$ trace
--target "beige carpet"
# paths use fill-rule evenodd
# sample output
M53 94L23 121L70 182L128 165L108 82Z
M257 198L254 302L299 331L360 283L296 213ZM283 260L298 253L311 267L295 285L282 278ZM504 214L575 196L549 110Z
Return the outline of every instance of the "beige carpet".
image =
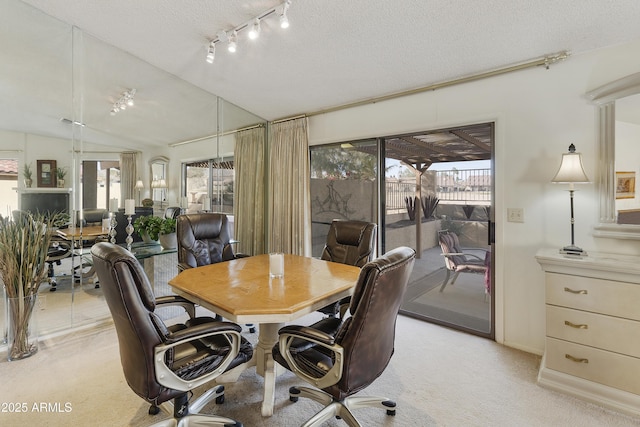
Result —
M535 383L540 357L503 347L489 340L400 316L397 325L396 353L382 377L366 390L366 394L384 394L398 401L397 415L389 418L383 411L366 409L357 410L356 415L364 426L572 426L640 426L640 418L632 418L541 387ZM101 329L45 340L36 356L21 361L7 362L4 353L0 353L0 403L0 426L147 426L158 420L163 414L153 417L147 415L148 405L130 391L122 374L115 331L108 325ZM275 415L264 419L260 414L262 378L255 375L255 369L248 369L236 384L227 384L226 402L222 405L210 404L204 412L217 412L239 420L247 427L260 426L298 426L319 409L317 404L302 399L296 404L288 402L287 387L303 383L288 373L278 378ZM334 420L326 426L345 426L344 421ZM248 334L254 342L257 334ZM25 411L18 413L15 409L24 407Z

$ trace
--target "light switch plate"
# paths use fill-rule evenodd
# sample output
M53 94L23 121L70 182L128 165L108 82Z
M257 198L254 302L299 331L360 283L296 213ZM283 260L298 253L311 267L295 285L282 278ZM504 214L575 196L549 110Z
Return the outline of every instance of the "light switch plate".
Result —
M524 212L523 208L507 208L507 221L510 222L515 222L524 223Z

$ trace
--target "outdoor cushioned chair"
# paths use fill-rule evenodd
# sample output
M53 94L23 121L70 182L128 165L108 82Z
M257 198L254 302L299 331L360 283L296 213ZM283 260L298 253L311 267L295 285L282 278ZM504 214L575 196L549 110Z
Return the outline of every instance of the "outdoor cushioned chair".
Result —
M289 388L290 401L296 402L299 397L308 397L323 404L325 408L307 421L303 426L317 426L334 417L340 417L351 426L360 426L351 410L363 407L377 407L386 410L388 415L395 415L396 403L385 397L351 396L368 386L383 373L394 351L396 319L415 260L415 251L407 247L401 247L393 250L362 267L349 308L351 316L346 318L334 335L312 326L287 325L279 330L279 342L273 349L274 360L303 380L318 388L294 387Z
M210 317L194 317L195 309L192 303L179 296L154 297L149 281L137 259L123 247L102 241L91 248L95 268L103 288L103 293L113 318L118 338L121 362L126 380L132 390L151 405L148 413L157 414L162 403L174 400L174 419L157 423L162 426L195 425L242 426L240 422L221 416L188 415L190 410L194 414L214 397L217 403L224 402L224 386L217 385L189 404L188 397L191 390L211 381L224 372L249 361L253 352L251 344L240 335L240 326L234 323L217 321ZM186 309L190 318L183 324L167 326L155 312L156 307L178 304Z
M333 220L329 229L321 258L323 260L361 267L373 259L377 228L376 224L362 221L350 220ZM349 299L347 298L330 305L317 310L330 316L336 316L339 312L340 307L348 304Z
M488 291L487 273L489 264L490 251L482 248L472 248L475 250L484 252L484 256L481 257L475 254L471 253L469 248L461 248L459 242L458 236L454 233L447 230L442 230L438 232L439 241L444 259L446 270L446 276L440 288L441 293L449 283L453 285L460 273L479 273L485 275L485 290L488 295ZM454 272L453 276L449 282L450 272Z
M227 261L246 256L242 254L235 254L231 245L228 219L225 214L217 213L195 213L180 215L177 218L176 228L178 249L178 271L180 272L186 269ZM255 327L249 323L249 332L255 332Z

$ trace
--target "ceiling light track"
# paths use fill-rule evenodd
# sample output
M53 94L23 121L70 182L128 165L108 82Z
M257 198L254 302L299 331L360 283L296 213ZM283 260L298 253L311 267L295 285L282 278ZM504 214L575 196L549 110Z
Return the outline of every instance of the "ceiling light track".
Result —
M260 37L261 29L261 24L263 20L271 16L277 16L278 18L280 27L284 29L289 27L288 11L292 0L285 0L284 2L272 8L267 10L246 22L231 29L227 30L222 30L217 33L215 38L209 41L207 49L206 62L211 64L214 62L216 53L216 44L221 43L227 43L227 50L232 53L236 53L238 46L238 34L246 30L248 34L248 39L254 40Z
M114 103L110 112L110 115L114 116L120 111L122 111L129 107L134 105L134 97L137 89L133 88L122 93L121 97Z

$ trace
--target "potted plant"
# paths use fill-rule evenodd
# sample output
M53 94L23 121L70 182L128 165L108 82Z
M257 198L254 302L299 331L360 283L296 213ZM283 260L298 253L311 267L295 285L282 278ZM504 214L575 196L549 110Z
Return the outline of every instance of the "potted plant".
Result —
M8 360L16 360L31 356L38 350L37 331L31 319L35 309L39 286L47 277L46 261L51 240L53 226L59 219L57 213L46 217L40 214L26 216L16 221L0 216L0 274L4 286L6 297Z
M172 218L163 218L151 215L136 218L133 225L134 227L134 231L140 235L145 242L152 243L160 241L160 243L165 249L174 248L177 246L176 234L176 220Z
M64 187L65 179L67 172L66 168L62 167L58 167L55 169L55 173L57 178L57 187L61 188Z
M32 173L31 164L25 164L23 167L23 174L25 186L28 188L31 188L33 182L32 179Z
M163 218L160 228L159 239L161 246L165 249L172 249L177 247L176 223L176 219L172 218Z

